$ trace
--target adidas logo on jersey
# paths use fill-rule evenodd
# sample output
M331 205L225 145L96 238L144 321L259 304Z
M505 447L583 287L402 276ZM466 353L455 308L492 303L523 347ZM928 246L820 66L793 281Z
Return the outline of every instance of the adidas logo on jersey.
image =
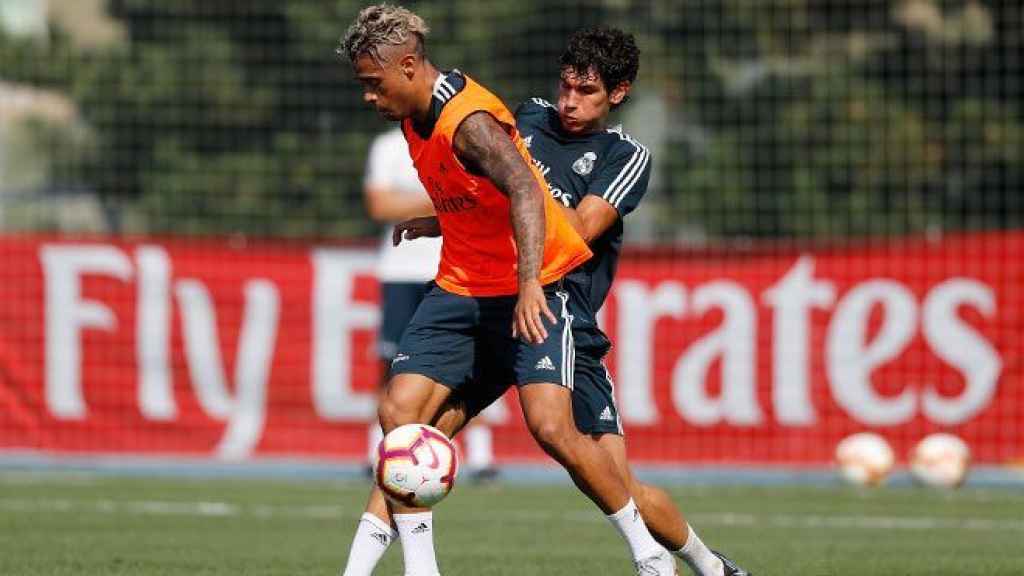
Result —
M381 532L371 532L371 537L375 540L382 546L387 547L390 539L389 536Z
M546 356L539 360L535 366L535 370L549 370L553 371L556 369L552 361L549 356Z
M524 145L528 148L530 148L532 144L533 135L528 135L523 138Z
M611 411L609 406L606 406L598 418L603 421L615 421Z
M418 534L423 533L431 531L430 530L426 523L421 523L414 528L413 527L412 534Z

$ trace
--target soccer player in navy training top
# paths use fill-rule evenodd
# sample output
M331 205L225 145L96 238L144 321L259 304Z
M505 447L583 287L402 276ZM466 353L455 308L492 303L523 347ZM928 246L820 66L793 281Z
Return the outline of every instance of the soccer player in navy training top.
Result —
M566 286L577 304L570 307L575 353L572 400L575 423L581 432L594 436L616 465L654 538L701 576L744 576L748 573L703 544L665 491L639 481L628 466L625 442L616 407L612 380L602 361L611 345L597 324L596 315L606 299L616 271L623 235L623 219L637 207L646 192L653 161L648 150L619 127L608 127L609 113L626 101L639 67L639 52L632 36L616 29L591 28L573 34L560 60L560 78L557 104L536 97L525 102L516 111L516 124L534 160L573 226L590 247L594 256L567 277ZM507 387L493 382L489 394L465 398L465 412L449 419L470 418L502 394ZM441 426L457 428L460 422L448 423L444 418ZM481 381L489 380L488 374L480 374Z
M602 361L611 344L597 325L596 315L606 299L616 272L623 235L623 219L637 207L646 192L653 161L648 150L619 127L608 127L609 113L626 101L639 68L639 53L632 36L616 29L590 28L573 33L560 60L560 78L557 105L536 97L525 102L516 111L517 126L537 166L545 176L551 193L560 201L569 220L592 249L593 257L567 279L566 288L590 305L571 308L576 353L572 395L575 423L580 430L595 437L614 461L651 532L660 543L683 560L700 576L738 576L748 574L723 556L706 548L665 491L639 481L628 466L625 442L615 403L613 382ZM479 408L470 406L471 415Z

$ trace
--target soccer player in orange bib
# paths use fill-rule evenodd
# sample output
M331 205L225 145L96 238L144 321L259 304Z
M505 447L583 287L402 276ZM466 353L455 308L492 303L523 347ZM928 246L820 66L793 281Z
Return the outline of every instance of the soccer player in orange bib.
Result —
M403 335L391 367L391 377L378 409L384 433L407 423L432 423L454 390L475 385L474 368L482 363L517 387L527 427L541 447L567 469L577 486L603 510L625 539L642 574L673 575L673 563L650 560L665 553L649 533L617 470L594 440L576 430L572 414L573 343L567 291L562 289L562 278L592 255L548 192L542 175L532 164L513 117L499 99L459 70L442 72L428 60L425 48L426 25L420 17L403 8L382 4L363 9L343 38L339 53L350 62L364 93L364 100L389 120L400 121L418 174L434 204L437 217L410 221L395 228L395 242L440 232L443 240L438 276ZM376 487L356 531L344 576L368 576L391 538L401 537L406 576L438 576L432 541L432 512L388 503Z

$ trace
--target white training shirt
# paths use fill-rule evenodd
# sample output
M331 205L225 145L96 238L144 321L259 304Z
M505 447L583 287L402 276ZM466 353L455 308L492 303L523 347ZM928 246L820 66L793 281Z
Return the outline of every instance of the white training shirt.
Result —
M426 198L427 194L422 185L409 155L408 146L400 128L395 128L374 138L370 149L364 181L365 185L389 188L402 193L421 195ZM377 272L380 282L425 282L435 278L440 258L441 238L419 238L411 241L405 240L397 247L392 247L392 226L387 226L380 250Z

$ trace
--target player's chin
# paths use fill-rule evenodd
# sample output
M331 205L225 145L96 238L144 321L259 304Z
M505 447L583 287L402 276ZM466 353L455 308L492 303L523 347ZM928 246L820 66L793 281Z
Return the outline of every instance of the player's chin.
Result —
M563 130L571 134L578 134L584 132L586 128L586 125L577 121L562 118L561 123Z

